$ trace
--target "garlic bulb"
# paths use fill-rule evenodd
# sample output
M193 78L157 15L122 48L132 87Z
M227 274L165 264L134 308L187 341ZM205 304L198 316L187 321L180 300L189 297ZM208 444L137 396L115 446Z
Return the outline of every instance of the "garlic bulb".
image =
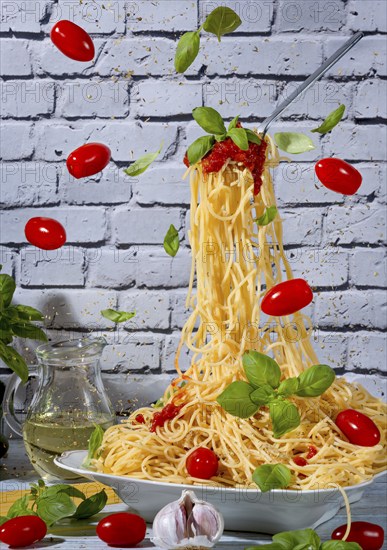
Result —
M153 535L152 542L157 546L171 550L185 548L212 548L220 538L223 532L224 526L224 521L222 515L218 512L216 508L209 503L198 499L193 491L183 491L180 499L167 505L158 512L153 522Z

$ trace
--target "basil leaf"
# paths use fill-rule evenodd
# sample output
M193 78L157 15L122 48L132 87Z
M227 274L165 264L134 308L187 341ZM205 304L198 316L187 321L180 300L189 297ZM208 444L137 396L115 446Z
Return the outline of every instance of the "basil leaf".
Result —
M301 133L287 132L283 132L281 133L275 133L274 136L275 141L279 148L284 151L293 154L298 154L306 152L315 149L315 147L311 139L307 136Z
M282 396L287 397L295 394L298 389L299 385L299 381L297 377L294 377L283 380L278 388L278 394Z
M239 119L239 115L238 115L229 123L228 130L229 132L232 129L237 127L237 124Z
M321 547L321 550L362 550L361 546L355 542L351 542L336 540L332 540L330 541L324 542Z
M165 250L170 256L175 257L178 251L180 246L179 235L177 230L173 224L171 224L164 238L163 246Z
M10 519L9 517L0 516L0 526L2 525Z
M215 136L209 135L211 136L203 136L194 141L189 147L187 151L187 155L190 165L196 164L199 161L211 150L214 144L215 140Z
M249 145L246 132L243 128L234 128L230 130L229 130L227 134L238 147L242 150L247 150L249 149Z
M198 31L193 32L187 32L181 36L178 43L175 55L174 65L177 72L180 73L184 73L188 68L192 64L196 58L198 54L200 46L200 36Z
M261 140L254 131L253 131L249 129L245 129L245 131L247 135L248 141L251 142L255 143L259 145L261 144Z
M288 487L291 482L292 476L290 469L286 466L282 464L267 464L257 467L252 476L253 481L258 485L262 492L266 492L272 489Z
M342 103L338 108L330 113L324 121L321 126L310 131L314 133L317 132L321 134L324 134L331 131L341 120L344 114L346 107Z
M193 109L192 113L195 120L207 133L212 134L221 135L227 132L222 118L220 114L214 109L210 107L198 107Z
M111 309L106 309L101 311L101 315L105 318L112 321L116 323L119 323L127 321L134 317L136 314L136 312L128 312L118 311Z
M314 365L303 372L298 378L299 382L299 386L295 394L300 397L314 397L319 396L325 392L331 385L335 379L335 373L333 369L326 365Z
M292 431L300 425L300 415L296 406L289 401L276 399L276 401L272 401L269 405L270 416L272 423L274 438L280 438L285 434Z
M216 141L219 142L223 141L227 138L227 134L224 134L220 135L216 135L214 136Z
M47 498L43 496L38 498L36 502L37 506L37 513L42 520L49 526L50 526L59 520L73 515L77 508L76 506L67 494L63 493L59 493Z
M264 405L268 404L275 395L273 389L270 385L265 385L255 389L250 395L251 401L260 407Z
M244 381L234 381L218 396L217 401L225 411L234 416L241 418L247 418L255 414L259 407L251 401L250 395L253 391L253 387Z
M272 550L284 550L284 548L282 545L275 543L272 543L263 545L258 546L248 547L244 550L259 550L263 549Z
M19 337L32 339L34 340L47 341L47 337L43 330L36 326L31 323L26 322L22 323L12 323L11 328L12 332Z
M142 156L134 162L126 169L124 171L127 175L132 176L137 176L141 174L146 171L149 167L159 155L161 151L163 144L162 143L158 151L154 153L149 153Z
M41 497L47 498L52 497L60 493L64 493L73 498L80 498L85 501L86 497L84 493L75 487L65 484L58 484L51 486L47 487L41 495Z
M80 503L73 515L74 518L79 519L85 519L90 517L96 514L102 510L105 506L108 498L106 493L103 488L102 491L93 495Z
M29 495L24 495L24 496L16 500L9 509L7 513L7 517L8 519L12 519L12 518L24 515L32 515L29 513L30 511L28 508L29 499ZM33 515L37 515L33 512L32 513Z
M263 386L267 384L274 388L278 387L280 382L281 372L280 368L274 359L256 351L251 350L244 353L242 359L243 366L247 377L250 383L255 387Z
M228 34L234 31L240 26L242 22L238 15L230 8L221 6L213 10L207 17L203 25L204 30L217 36L219 41L220 41L222 35Z
M0 274L0 293L2 297L3 301L3 306L7 308L10 304L14 293L16 288L16 284L13 278L6 274Z
M33 307L21 305L18 305L14 307L18 314L18 318L29 321L42 321L45 319L44 318L43 314Z
M266 208L266 209L263 215L256 219L257 224L260 226L265 226L272 222L275 218L277 215L278 211L276 207L277 206L273 206Z
M319 536L311 529L301 530L289 531L280 533L273 536L273 541L279 544L282 544L284 550L295 550L296 548L299 550L319 550L321 541Z
M11 347L6 345L0 341L0 357L8 367L16 373L21 379L23 383L27 382L28 378L28 368L26 363L23 357L15 350Z
M102 443L104 431L100 425L96 425L89 439L88 448L88 454L82 465L89 468L92 459L96 457L96 453Z

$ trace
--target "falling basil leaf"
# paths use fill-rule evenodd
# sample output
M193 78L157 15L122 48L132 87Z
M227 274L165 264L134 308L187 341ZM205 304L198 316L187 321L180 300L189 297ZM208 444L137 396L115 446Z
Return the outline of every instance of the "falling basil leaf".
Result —
M251 142L255 143L258 145L262 144L261 143L261 140L254 131L253 131L249 129L245 129L245 131L247 135L248 141Z
M187 151L187 155L190 166L191 165L195 164L203 158L212 148L215 142L215 137L211 135L209 136L203 136L194 141L189 147Z
M310 132L317 132L321 134L324 134L331 131L341 120L344 114L346 107L342 103L337 109L330 113L322 124L322 125L314 129Z
M265 226L272 222L275 218L277 215L278 211L276 207L272 206L267 208L266 209L263 215L259 217L256 221L259 226Z
M227 7L222 6L213 10L207 17L203 25L204 30L211 33L216 35L219 41L221 40L221 36L232 32L240 26L242 22L240 18L232 9Z
M279 438L298 427L301 421L299 412L296 406L289 401L277 399L269 404L270 417L272 422L273 434L275 438Z
M137 312L128 312L118 311L111 309L106 309L101 311L101 315L105 318L112 321L116 323L121 323L129 320L135 316Z
M335 373L333 369L326 365L314 365L301 373L298 377L299 384L295 395L302 397L314 397L322 395L331 385L335 379Z
M234 381L217 397L217 401L225 411L234 416L241 418L247 418L256 413L259 407L252 401L250 396L254 390L254 389L251 385L244 381Z
M281 133L275 133L274 138L279 148L284 151L293 154L300 154L315 149L315 147L311 139L307 136L301 133L289 132L283 132Z
M163 244L166 252L172 257L176 256L180 246L179 235L177 230L172 223L165 236Z
M249 149L249 145L247 136L246 131L242 128L231 128L233 129L229 130L227 134L232 140L240 149L245 151Z
M148 168L160 154L163 144L162 143L158 151L154 153L149 153L142 156L138 159L126 169L124 171L127 175L132 176L137 176L145 172Z
M90 517L96 514L102 510L105 506L107 502L107 495L104 489L102 489L101 492L97 493L86 499L80 503L72 517L76 519L85 519Z
M229 123L228 130L229 132L232 129L237 127L237 124L239 119L239 115L238 115Z
M210 107L198 107L193 109L192 113L195 120L207 133L212 134L221 135L226 133L226 128L224 124L223 120L220 114L214 109Z
M188 68L192 64L196 58L198 54L200 46L200 36L198 31L193 32L188 32L182 35L178 43L175 55L174 63L176 71L180 73L184 73Z
M252 478L254 482L258 485L262 492L266 492L272 489L285 488L289 486L292 476L290 469L286 466L282 464L278 464L272 465L268 463L257 468L254 472Z

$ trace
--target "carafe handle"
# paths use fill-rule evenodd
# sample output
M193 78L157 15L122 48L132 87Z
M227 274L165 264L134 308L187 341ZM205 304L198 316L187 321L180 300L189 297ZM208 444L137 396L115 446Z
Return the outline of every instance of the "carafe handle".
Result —
M3 416L8 425L17 435L22 436L22 425L15 414L14 407L14 398L17 390L21 382L20 377L15 373L11 375L11 376L8 382L4 396L3 405ZM38 376L37 366L33 366L29 368L29 377L34 377Z

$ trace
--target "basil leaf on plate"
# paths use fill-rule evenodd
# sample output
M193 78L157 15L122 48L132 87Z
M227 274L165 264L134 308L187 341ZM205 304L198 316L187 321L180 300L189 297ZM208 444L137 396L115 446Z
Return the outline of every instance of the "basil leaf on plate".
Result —
M281 382L279 387L278 388L278 394L282 396L287 397L295 394L299 387L299 382L298 378L294 377L293 377L286 379Z
M238 115L229 123L228 130L229 132L232 129L237 127L237 124L239 119L239 115Z
M159 155L161 151L163 144L163 142L157 152L153 153L149 153L142 156L134 162L126 169L124 171L127 175L132 176L137 176L145 172L154 161Z
M282 464L265 464L258 467L254 472L252 478L254 482L258 485L262 492L266 492L272 489L283 488L288 487L291 482L292 476L290 469L286 466Z
M355 542L351 542L335 540L331 540L331 541L324 542L321 547L321 550L362 550L361 546Z
M212 134L208 136L203 136L194 141L189 147L187 151L187 155L190 165L196 164L199 161L211 150L215 142L215 138Z
M53 525L57 521L73 515L77 508L76 506L68 495L64 493L58 493L50 497L39 497L36 502L37 506L37 513L42 520L49 526Z
M225 411L234 416L241 418L247 418L256 413L259 408L256 404L251 401L250 394L253 392L254 388L244 381L234 381L218 396L217 401Z
M255 389L250 395L251 401L260 407L267 404L272 400L275 395L273 388L269 385L265 385Z
M322 124L322 125L310 131L312 132L317 132L321 134L324 134L331 131L341 120L344 114L346 107L342 103L337 109L330 113Z
M172 257L176 256L180 246L179 235L177 230L173 224L171 224L164 238L164 242L163 243L165 251Z
M268 384L273 388L277 388L280 382L281 372L280 368L274 359L268 356L253 350L244 353L242 359L243 366L247 377L250 383L255 387L259 387Z
M7 519L15 518L16 517L26 515L37 515L28 508L29 499L29 495L24 495L24 496L16 500L9 509L7 513Z
M96 425L89 439L88 448L88 454L82 465L89 468L92 459L96 457L96 453L102 443L104 432L103 428L99 425Z
M254 131L253 131L249 129L245 128L245 131L247 135L248 141L251 142L255 143L259 145L261 144L261 140Z
M105 318L112 321L116 323L121 323L129 320L135 316L137 314L134 312L128 312L118 311L111 309L106 309L101 311L101 315Z
M326 365L313 365L298 376L299 386L295 394L300 397L314 397L319 396L325 392L331 385L335 379L335 373L333 369Z
M4 523L10 519L9 517L0 516L0 526L4 524Z
M64 493L73 498L79 498L85 501L86 497L85 494L74 486L65 484L55 484L57 485L50 486L45 489L41 496L45 498L52 497L60 493Z
M203 25L204 30L217 36L219 41L221 40L221 36L232 32L240 26L242 22L240 18L231 8L220 6L212 11L207 17Z
M105 506L108 498L106 493L103 488L102 491L91 496L80 503L73 515L74 519L85 519L90 517L96 514L102 510Z
M275 218L277 215L278 211L275 205L270 207L266 208L264 214L258 218L257 219L256 221L259 226L265 226L272 222Z
M274 438L280 438L285 434L292 431L300 425L300 415L296 406L289 401L278 399L270 402L269 406L270 416L272 423Z
M297 550L319 550L321 541L319 536L311 529L306 529L304 530L300 530L290 531L279 533L273 536L273 541L282 545L283 550L295 550L297 547Z
M313 150L315 147L311 139L307 136L305 134L292 132L283 132L281 133L275 133L274 138L276 143L281 150L292 154L299 154Z
M220 114L214 109L210 107L198 107L192 110L193 117L198 124L209 134L222 135L227 133L223 120Z
M200 46L200 36L198 31L193 32L187 32L180 37L175 54L175 58L174 62L175 68L178 73L184 73L188 68L192 64L196 58L198 54Z
M228 131L227 136L231 138L232 140L240 149L245 151L249 149L249 145L247 136L246 131L242 128L232 128L232 129Z

